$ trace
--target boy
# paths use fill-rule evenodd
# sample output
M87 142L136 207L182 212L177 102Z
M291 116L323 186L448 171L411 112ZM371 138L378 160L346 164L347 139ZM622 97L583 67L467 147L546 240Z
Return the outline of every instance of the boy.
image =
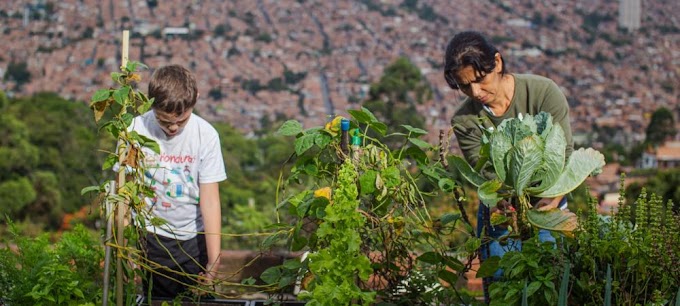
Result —
M160 154L144 148L144 181L154 192L154 198L145 198L146 210L146 235L140 238L141 247L152 271L144 282L144 293L154 297L172 298L187 293L188 286L196 284L198 275L210 285L219 267L221 245L221 213L218 182L227 179L218 133L206 120L192 113L198 96L195 78L185 67L170 64L153 72L148 89L149 98L154 98L151 110L135 118L130 128L138 133L154 140L159 144ZM152 225L148 217L161 218L163 224Z

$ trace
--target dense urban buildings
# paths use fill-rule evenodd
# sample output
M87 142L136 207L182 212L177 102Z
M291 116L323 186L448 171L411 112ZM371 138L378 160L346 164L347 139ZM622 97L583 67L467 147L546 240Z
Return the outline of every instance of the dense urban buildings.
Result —
M511 72L529 72L548 76L559 84L569 99L576 142L598 145L604 132L607 140L625 145L641 141L651 113L659 107L669 108L677 115L679 102L680 44L679 1L651 0L592 1L571 1L487 0L483 1L395 0L326 1L294 0L221 1L89 0L25 0L0 2L0 31L4 43L0 47L0 75L5 76L0 89L11 95L27 95L42 91L53 91L70 99L87 101L95 90L111 85L108 74L120 65L120 39L122 30L131 30L130 59L143 62L151 68L170 63L185 64L198 74L201 97L198 110L208 119L228 122L247 133L252 133L273 121L294 117L309 125L320 125L332 114L344 114L365 98L371 84L379 80L385 67L400 57L406 57L418 67L434 92L432 99L419 106L434 139L440 129L448 128L450 118L463 95L446 87L441 71L444 46L454 33L468 29L477 29L486 33L501 47ZM148 78L148 70L141 77Z

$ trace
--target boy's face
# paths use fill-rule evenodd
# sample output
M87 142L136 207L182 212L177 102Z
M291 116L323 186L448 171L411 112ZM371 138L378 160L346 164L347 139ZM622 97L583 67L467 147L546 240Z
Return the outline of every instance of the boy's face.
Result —
M166 113L158 110L154 110L154 114L157 122L161 128L168 137L172 137L178 135L186 125L190 118L193 110L193 108L189 108L182 114L178 115L171 113Z

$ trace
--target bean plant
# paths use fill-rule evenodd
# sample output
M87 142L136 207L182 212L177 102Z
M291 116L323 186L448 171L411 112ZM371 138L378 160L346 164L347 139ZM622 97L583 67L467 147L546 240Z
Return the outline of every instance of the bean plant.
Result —
M432 217L426 204L436 196L451 195L459 185L437 157L437 148L419 138L428 133L421 129L402 124L397 132L387 134L387 126L376 118L368 109L348 110L351 118L335 117L324 126L304 129L298 121L290 120L283 124L277 133L294 138L295 153L290 160L290 170L281 180L278 205L280 223L274 226L283 231L264 242L266 246L282 239L286 240L291 252L310 252L302 263L294 259L267 270L261 277L268 283L279 288L291 286L297 281L304 290L300 297L308 300L310 305L333 305L368 304L379 301L410 305L416 301L440 303L470 303L474 298L456 288L457 278L469 270L468 259L473 258L480 243L469 224L465 224L461 213L450 212L437 217ZM444 241L453 231L466 232L468 241L465 245L451 247ZM344 141L341 125L343 119L350 121L349 137L353 137L351 149ZM388 143L402 143L394 147L388 147Z

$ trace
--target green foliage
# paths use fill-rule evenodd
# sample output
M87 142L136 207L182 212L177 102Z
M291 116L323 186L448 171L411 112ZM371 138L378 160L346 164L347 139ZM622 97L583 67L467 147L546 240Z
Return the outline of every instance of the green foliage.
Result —
M228 214L224 224L229 234L244 234L263 231L265 224L273 223L276 203L272 201L276 194L276 178L282 166L292 153L292 149L289 142L281 136L265 135L258 138L247 138L230 125L216 122L214 126L220 135L221 145L225 159L225 165L228 170L229 184L220 184L220 195L222 210ZM225 240L225 244L235 249L250 249L262 242L257 237L237 237L229 240Z
M371 263L367 256L361 252L361 238L358 229L364 226L366 219L357 209L359 205L357 187L355 182L357 174L355 167L348 158L339 170L337 187L333 191L333 205L327 205L324 211L325 215L322 222L317 231L318 243L321 247L318 251L309 255L309 270L315 277L310 289L310 294L301 294L301 298L310 300L308 305L346 305L359 302L364 305L370 305L374 300L376 292L364 292L357 284L356 279L366 282L371 274Z
M666 139L671 138L676 135L677 131L675 127L675 123L674 119L673 114L669 109L662 107L654 112L647 127L646 132L646 137L645 142L652 145L658 145L662 144Z
M241 83L241 88L244 90L249 92L254 95L255 94L259 91L265 89L266 87L260 84L260 81L256 79L251 79L253 80L242 80Z
M4 92L2 91L0 91L0 110L4 109L6 105L8 105L9 102Z
M643 183L634 182L627 186L625 191L627 203L633 204L642 192L643 189L647 189L648 193L653 193L665 201L669 201L673 203L671 207L675 213L680 213L680 187L680 169L675 167L674 169L660 170L655 170L652 174L647 176L649 178Z
M286 83L286 84L290 85L294 85L298 83L302 80L307 77L307 72L302 72L296 73L284 67L284 72L283 76Z
M486 206L493 207L502 199L518 198L517 208L520 218L520 228L527 221L534 226L554 231L571 232L576 227L576 216L572 213L565 212L557 208L545 211L534 210L529 201L529 197L553 198L562 196L577 188L591 174L598 174L604 165L604 156L593 149L580 149L573 152L566 163L566 139L560 125L553 125L551 115L543 111L535 116L528 115L518 118L507 119L494 129L485 131L479 162L474 168L461 158L454 156L454 164L466 179L478 188L479 197ZM495 178L489 180L482 173L495 173Z
M272 223L274 219L273 210L258 208L253 200L252 205L244 204L237 204L228 210L224 210L228 216L224 226L224 231L235 237L226 240L222 245L222 249L238 250L236 249L257 250L262 243L264 239L253 235L258 233L265 232L266 226Z
M62 185L58 188L64 205L62 209L68 212L73 212L89 202L89 199L81 197L79 192L82 187L103 180L105 174L101 172L100 159L97 151L107 139L99 139L96 132L94 122L90 116L87 106L79 102L65 100L53 94L44 93L15 101L11 108L27 126L31 143L40 148L38 163L34 171L46 171L54 173Z
M215 27L213 31L215 36L220 37L220 36L223 37L229 32L231 32L232 28L232 26L231 25L227 23L222 23L224 24L219 24L216 26Z
M20 120L10 111L4 111L0 116L0 134L9 136L0 140L0 180L4 180L13 178L17 176L24 176L34 170L38 163L39 157L39 150L37 146L31 142L29 134L29 128L24 122Z
M27 62L10 62L7 67L4 77L4 81L12 81L16 82L16 86L19 88L24 84L30 82L31 76L30 71L28 71Z
M17 179L0 182L0 215L14 215L36 199L37 195L30 181L25 176Z
M282 78L277 77L270 80L267 84L267 88L272 91L284 91L288 89Z
M92 120L86 115L88 111L87 106L77 102L65 100L53 94L40 93L33 96L8 100L0 117L0 132L9 136L0 140L0 185L13 184L17 182L30 182L30 192L26 185L20 185L26 193L11 195L2 199L14 202L6 207L22 206L12 210L9 215L15 220L21 221L28 218L50 229L57 229L65 212L74 212L87 203L89 199L81 197L79 191L83 186L102 179L103 174L98 163L97 151L99 144ZM15 201L21 198L27 201Z
M102 195L98 199L98 203L103 210L105 204L110 203L112 212L135 212L134 221L130 224L123 224L122 219L114 231L116 235L106 242L116 246L113 256L119 258L121 263L123 258L131 259L116 267L122 267L124 271L120 275L124 275L129 279L144 277L142 270L148 266L132 259L138 259L139 255L134 248L127 248L128 243L134 245L148 222L161 223L165 221L153 218L145 208L144 198L154 196L150 186L144 184L144 173L146 169L143 162L145 155L144 150L149 150L156 153L160 152L159 144L149 138L129 129L135 115L141 115L149 110L153 101L141 92L137 91L135 84L142 79L137 72L137 68L146 68L143 64L131 61L120 67L122 72L112 72L111 77L118 87L97 90L92 96L90 106L93 113L95 122L99 124L100 131L106 132L109 140L116 141L116 148L113 152L109 152L103 163L102 169L106 170L117 164L116 190L105 192L108 181L98 186L89 186L82 189L81 193L98 192ZM129 297L135 290L135 282L115 284L124 287L123 291L127 290ZM117 293L115 300L121 304L124 297Z
M503 281L493 283L490 288L491 305L516 305L520 303L520 298L526 282L526 294L529 305L556 305L558 301L558 292L556 286L557 280L563 274L560 268L560 253L552 242L540 242L538 235L522 242L522 250L505 253L500 261L499 268L503 269Z
M416 111L415 106L431 99L432 91L420 72L419 68L407 59L402 57L398 59L386 68L379 82L371 85L368 99L363 105L368 109L389 127L396 127L402 124L420 128L424 127L424 118Z
M571 302L580 305L602 305L608 297L603 295L607 286L611 286L611 305L627 305L657 303L671 300L680 283L680 270L677 266L680 252L680 216L669 212L669 203L665 204L653 194L649 198L644 191L634 205L626 205L623 200L625 195L621 192L619 212L612 217L602 217L592 213L582 223L582 229L576 233L576 239L570 242L565 252L567 259L573 263ZM606 283L608 273L613 281Z
M304 128L299 122L292 120L285 122L278 131L280 135L295 136L293 165L279 189L285 192L277 208L281 214L279 228L288 233L285 237L292 251L307 250L311 253L298 272L275 266L267 283L279 286L284 278L295 272L301 278L308 272L312 281L306 288L310 291L306 296L319 303L339 305L369 301L357 288L377 294L384 301L409 304L418 301L425 303L445 303L470 300L470 296L451 287L444 287L439 284L440 279L454 285L458 277L468 269L459 259L475 255L478 239L472 238L465 244L451 250L443 238L455 231L472 236L472 227L463 226L461 215L447 212L434 219L424 203L437 196L437 192L451 193L457 184L440 163L429 159L438 149L419 138L428 132L409 125L401 125L399 131L389 134L385 124L366 108L348 111L352 118L350 122L352 138L358 139L351 148L342 144L341 122L346 119L338 116L323 127ZM417 281L421 288L442 288L436 294L425 290L410 292L407 300L397 289L410 279ZM392 137L402 138L401 146L391 150L383 141ZM381 285L365 282L368 273L381 280ZM436 186L426 192L418 186ZM369 134L380 135L374 139ZM344 296L353 300L339 299Z
M665 204L653 194L649 197L644 191L633 205L625 205L625 194L621 188L619 202L619 211L611 217L596 215L595 201L591 198L589 214L579 222L580 226L574 233L574 238L558 237L558 244L540 243L535 237L523 243L521 252L508 252L500 261L500 267L504 269L503 278L491 286L492 304L506 305L519 303L518 293L522 290L523 282L527 281L528 305L553 305L557 304L584 305L665 305L677 298L680 281L680 269L677 265L680 252L680 216L670 212L670 202ZM554 289L559 287L559 293Z
M93 305L102 303L101 276L102 270L99 264L103 258L103 253L100 243L93 234L80 225L76 226L73 231L65 232L59 241L52 244L45 235L34 238L30 238L18 232L10 220L10 235L4 237L3 242L4 248L0 250L0 290L3 294L2 302L12 305ZM16 245L16 250L11 249L11 245Z

